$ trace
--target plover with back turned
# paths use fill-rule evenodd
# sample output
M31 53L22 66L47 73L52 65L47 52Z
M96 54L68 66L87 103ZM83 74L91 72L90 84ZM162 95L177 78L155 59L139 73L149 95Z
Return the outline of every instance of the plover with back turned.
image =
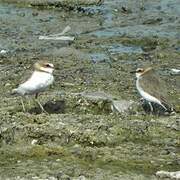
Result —
M151 112L155 111L154 110L153 107L153 103L157 104L162 107L163 111L166 112L170 113L174 111L172 104L170 103L168 99L167 94L165 91L165 88L163 83L155 72L150 66L149 68L143 69L144 68L139 68L135 71L132 72L136 73L136 87L139 93L142 97L144 99L147 101L150 107Z
M45 112L44 108L38 100L37 98L39 93L44 91L48 86L52 84L54 80L53 73L54 69L54 65L53 64L46 61L39 61L34 64L34 71L29 79L25 82L21 84L15 89L12 90L12 94L17 94L16 93L22 96L29 95L35 95L35 98L37 103L43 112ZM25 107L23 102L21 98L22 107L23 105L23 109L25 112Z

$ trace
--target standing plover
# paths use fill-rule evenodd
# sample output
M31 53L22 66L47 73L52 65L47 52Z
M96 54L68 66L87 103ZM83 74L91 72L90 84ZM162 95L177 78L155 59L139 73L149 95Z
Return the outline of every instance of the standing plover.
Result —
M37 98L39 93L45 90L48 86L52 84L54 80L53 73L54 69L54 65L53 64L46 61L39 61L34 64L34 71L29 79L25 82L21 84L15 89L12 90L13 95L15 93L16 93L22 96L29 95L35 95L35 99L40 108L41 108L42 112L45 112L44 108L38 100ZM21 98L22 107L23 105L23 109L25 112L25 107L23 102Z
M163 111L166 112L173 112L173 108L172 104L168 101L167 94L165 93L165 89L162 88L165 88L162 82L158 76L153 69L149 67L150 68L142 69L144 68L139 68L135 71L132 71L136 73L136 79L137 77L136 83L136 87L143 99L147 101L150 107L151 112L155 111L154 110L153 107L153 103L157 104L162 107Z

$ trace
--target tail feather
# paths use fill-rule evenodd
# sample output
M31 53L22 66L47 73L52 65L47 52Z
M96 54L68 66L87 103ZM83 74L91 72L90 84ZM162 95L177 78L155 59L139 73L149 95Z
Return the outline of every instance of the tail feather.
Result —
M16 88L12 90L11 95L13 95L17 94L17 88Z
M175 112L176 112L176 111L172 104L170 104L163 102L162 105L166 108L166 112L170 113Z

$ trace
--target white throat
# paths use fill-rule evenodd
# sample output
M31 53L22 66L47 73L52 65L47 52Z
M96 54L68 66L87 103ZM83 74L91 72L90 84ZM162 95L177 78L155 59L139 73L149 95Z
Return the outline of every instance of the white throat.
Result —
M141 76L141 74L140 73L136 73L136 77L138 80Z
M48 73L52 74L54 70L53 68L47 68L49 67L44 68L46 67L41 67L40 70L45 72Z

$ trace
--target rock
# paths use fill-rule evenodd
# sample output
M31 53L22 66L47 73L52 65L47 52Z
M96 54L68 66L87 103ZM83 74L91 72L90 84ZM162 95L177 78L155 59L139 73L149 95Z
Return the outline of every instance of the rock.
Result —
M110 102L113 98L113 96L109 95L102 91L99 91L95 92L84 92L80 93L80 95L88 99L93 100L110 100Z
M157 177L163 178L167 178L179 180L180 178L180 171L173 172L163 171L157 171L156 174Z
M34 139L31 141L31 145L33 145L37 144L38 140Z
M70 180L71 178L67 175L62 172L59 172L56 176L57 179L66 180Z
M91 102L92 102L94 106L94 102L95 103L98 105L103 104L102 108L105 108L104 104L105 106L106 104L106 109L108 109L114 112L124 113L124 112L129 110L135 102L127 100L122 99L118 100L113 100L118 98L114 97L113 96L102 91L99 91L95 92L84 92L77 94L80 95L82 97L83 97L88 100L89 103L87 104L91 106ZM108 106L110 107L107 107Z
M133 101L123 100L115 100L111 102L113 103L112 104L111 108L113 111L117 111L121 113L126 111L130 108L133 103Z
M3 49L3 50L0 51L0 54L6 54L7 52L7 51Z
M180 69L172 68L171 70L171 74L176 75L176 74L180 74Z
M73 178L73 180L86 180L85 176L82 175L77 178Z

